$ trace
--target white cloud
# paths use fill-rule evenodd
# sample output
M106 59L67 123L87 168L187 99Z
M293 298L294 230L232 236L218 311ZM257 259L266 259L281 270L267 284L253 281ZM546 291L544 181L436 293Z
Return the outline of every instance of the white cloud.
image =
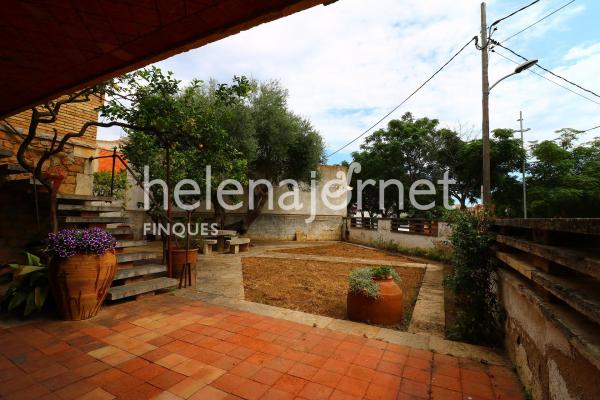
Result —
M600 43L590 43L582 45L576 46L570 49L564 57L564 60L577 60L600 54Z
M446 0L435 1L407 0L380 0L366 2L362 0L341 0L327 7L320 6L250 30L158 63L161 68L172 70L178 78L188 81L193 78L215 78L228 82L233 75L249 75L261 80L278 79L289 89L291 106L294 111L309 118L324 136L329 147L334 149L350 141L406 97L479 30L479 2ZM554 130L565 126L583 128L599 123L591 117L598 114L600 107L565 91L529 72L505 81L494 90L491 97L491 127L516 127L519 110L524 112L526 126L532 128L528 139L550 138ZM447 127L474 127L475 132L480 132L481 108L481 86L480 53L471 46L392 117L398 117L408 110L416 115L437 118ZM564 65L555 69L562 74L574 77L581 82L596 82L600 43L591 43L583 47L575 47L564 56ZM568 8L534 27L513 40L521 46L551 31L568 29L565 22L579 15L585 8L578 6ZM503 22L496 37L503 38L540 18L551 8L532 7L527 11ZM514 65L492 54L490 68L490 82L494 81L514 69ZM488 3L488 17L490 21L505 14L493 11L504 7L499 0ZM359 140L347 149L357 150ZM359 113L342 112L361 109L367 110Z

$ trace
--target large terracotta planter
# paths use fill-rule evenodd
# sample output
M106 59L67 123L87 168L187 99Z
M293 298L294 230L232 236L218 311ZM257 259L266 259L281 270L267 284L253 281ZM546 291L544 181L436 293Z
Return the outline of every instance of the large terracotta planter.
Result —
M116 258L114 252L107 252L101 256L89 254L80 254L66 258L54 258L49 269L49 278L52 291L61 315L63 319L76 321L94 317L98 312L107 294L115 275L116 269Z
M401 323L403 316L403 295L402 290L391 277L380 279L373 279L379 286L379 297L375 299L359 293L348 292L347 301L347 311L349 319L353 321L363 322L381 325L395 325Z
M172 277L178 279L180 278L183 268L186 262L186 252L187 254L187 262L189 262L191 267L191 287L194 288L196 287L196 266L199 249L196 248L187 250L183 249L172 249L171 263L172 267Z

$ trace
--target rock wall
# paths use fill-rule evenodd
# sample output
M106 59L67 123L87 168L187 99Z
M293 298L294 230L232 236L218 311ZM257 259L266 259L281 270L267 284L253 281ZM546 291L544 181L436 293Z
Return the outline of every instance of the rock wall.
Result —
M364 229L351 227L349 220L347 225L349 234L346 239L352 242L368 245L378 242L393 242L405 248L434 248L444 241L448 239L449 229L448 225L442 222L438 223L438 236L427 236L415 234L401 233L391 232L391 220L387 219L379 219L377 230Z
M82 137L72 139L65 147L64 151L46 162L44 170L50 167L57 167L63 171L65 176L59 191L63 193L91 194L93 166L88 159L95 155L97 127L90 127ZM92 96L89 102L68 104L62 107L56 121L51 124L38 124L37 137L32 143L29 151L26 155L26 159L35 161L50 144L54 134L55 129L58 134L58 140L66 133L78 132L84 123L90 121L98 121L98 112L94 110L102 104L102 100ZM31 116L31 110L7 118L7 121L18 131L19 135L12 134L0 122L0 149L11 151L13 156L0 159L0 164L18 164L16 157L19 146L27 132ZM22 176L12 176L8 179L19 178Z
M23 250L45 237L50 228L48 213L47 195L40 193L39 200L39 209L40 223L39 230L36 222L35 205L32 187L29 183L31 175L27 173L0 177L0 264L18 261L23 261ZM95 155L96 127L87 130L83 137L74 139L65 146L64 151L49 160L45 165L45 170L49 167L57 167L64 173L65 177L58 192L68 194L91 194L93 182L93 164L88 158ZM27 159L36 161L40 155L50 144L56 128L59 140L66 133L77 132L86 121L97 121L98 113L94 110L101 104L101 100L94 97L91 101L63 106L55 123L39 125L37 137L26 154ZM16 154L29 126L31 111L27 111L8 118L8 122L19 132L18 136L12 133L0 123L0 149L11 152L12 156L0 158L0 164L18 165Z
M528 285L526 281L516 274L502 269L500 276L500 291L501 301L506 313L506 328L505 344L506 350L513 363L522 382L532 399L571 400L571 399L586 400L598 399L600 392L598 385L600 381L600 356L589 351L597 347L591 342L591 346L573 338L582 334L572 329L572 319L577 318L572 312L558 304L548 303L538 296Z

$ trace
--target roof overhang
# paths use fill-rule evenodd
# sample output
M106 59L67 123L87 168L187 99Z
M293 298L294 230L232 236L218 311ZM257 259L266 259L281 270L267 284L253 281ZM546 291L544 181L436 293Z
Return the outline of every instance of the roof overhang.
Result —
M183 0L72 1L61 0L57 1L32 2L16 1L2 7L0 62L0 118L6 117L78 89L86 87L180 53L322 3L328 4L333 1L314 0Z

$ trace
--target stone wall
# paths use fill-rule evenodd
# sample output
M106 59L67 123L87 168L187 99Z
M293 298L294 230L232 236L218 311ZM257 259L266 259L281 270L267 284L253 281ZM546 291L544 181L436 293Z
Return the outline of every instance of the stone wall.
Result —
M49 207L46 196L40 194L39 198L40 216L40 227L38 231L35 214L35 203L32 194L21 189L23 188L0 187L0 264L21 263L25 261L23 252L27 249L40 244L40 240L46 237L46 233L50 231L50 222L46 211Z
M269 210L266 205L257 219L251 226L247 236L255 240L341 240L342 220L347 214L346 204L347 200L346 182L330 189L334 192L343 191L343 195L329 197L330 207L322 200L321 195L325 185L329 181L339 179L340 174L345 179L347 168L342 166L329 166L323 165L318 168L322 178L316 183L316 196L312 199L311 192L302 190L298 192L299 201L302 205L300 209L287 211L281 208L278 202L279 195L289 192L287 187L278 187L274 184L273 197L273 208ZM126 214L131 220L136 238L143 237L142 226L143 222L151 222L140 207L144 200L143 190L137 185L135 180L128 172L129 187L127 191L125 203ZM242 201L244 205L238 210L227 212L225 224L237 222L243 218L247 209L248 201L247 195L243 195L236 198L235 202ZM213 211L206 211L206 202L202 201L196 215L201 215L210 220L213 220ZM316 218L311 224L305 221L313 209ZM114 146L114 141L106 146Z
M316 216L312 223L305 223L306 216L285 214L262 214L254 222L245 236L255 240L283 241L290 240L296 240L300 241L309 240L313 241L328 240L341 240L342 236L343 217L333 215L325 216ZM134 234L134 238L137 240L143 239L143 224L152 222L144 210L127 210L126 214L130 221ZM225 223L232 223L241 219L245 215L241 214L228 214ZM213 214L195 214L195 218L200 217L204 222L213 220ZM176 217L184 218L183 214L175 213Z
M92 177L93 167L87 158L95 155L97 127L90 127L82 137L72 139L65 147L64 151L46 162L44 170L56 166L64 172L65 177L58 192L65 193L91 194L92 186ZM65 133L77 132L85 122L98 120L98 113L94 110L102 104L102 100L92 96L89 102L68 104L62 107L55 122L51 124L38 124L37 137L30 146L30 151L26 154L26 158L31 161L38 159L42 151L50 145L55 130L57 131L59 140ZM12 151L13 156L1 159L0 164L18 164L16 156L19 146L27 132L31 116L31 110L7 118L7 121L19 132L19 136L9 133L8 129L0 123L0 149ZM24 176L13 176L8 179L20 178Z
M448 239L449 232L449 228L447 224L442 222L438 222L438 236L427 236L415 234L391 232L391 219L378 219L378 227L376 230L356 228L352 227L348 219L347 228L349 233L346 239L352 242L368 245L378 242L393 242L405 248L434 248L444 241Z
M570 399L587 400L597 399L599 394L600 366L598 355L589 352L590 347L583 346L572 339L583 332L574 332L569 326L572 321L578 318L572 311L564 310L558 305L549 304L530 288L525 279L510 271L502 270L500 276L500 292L501 302L506 312L505 334L505 348L524 386L533 399L572 400ZM598 342L598 330L595 337L588 338ZM591 343L597 350L597 343Z
M30 173L0 177L0 264L18 261L23 261L23 251L45 237L50 228L48 213L47 194L39 193L39 206L40 226L38 230L35 215L35 205L32 187L29 183ZM93 164L88 158L95 155L96 127L88 129L83 137L74 139L66 146L64 151L47 161L46 167L57 166L64 172L65 177L58 192L69 194L91 194L93 181ZM30 160L37 160L42 151L48 147L56 129L59 139L66 133L78 131L86 121L97 121L98 113L93 110L101 104L101 100L94 97L91 101L63 106L54 124L39 124L37 139L32 142L31 150L25 156ZM18 165L15 154L27 131L32 111L27 111L8 118L8 122L17 129L19 136L9 132L7 128L0 124L0 149L10 151L13 156L0 158L0 164Z

